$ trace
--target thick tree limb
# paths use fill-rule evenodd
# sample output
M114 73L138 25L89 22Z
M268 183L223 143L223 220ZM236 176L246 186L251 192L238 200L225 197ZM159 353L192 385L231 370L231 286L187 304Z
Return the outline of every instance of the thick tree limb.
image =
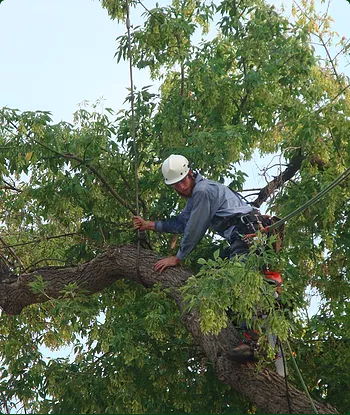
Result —
M148 287L160 282L169 289L170 295L177 303L182 312L182 322L192 335L195 343L200 345L212 363L217 375L220 380L229 385L259 407L264 413L289 413L286 396L284 379L273 372L265 369L256 374L255 366L238 365L226 359L226 354L239 340L237 333L232 326L222 330L218 336L210 335L203 335L200 329L199 315L195 312L187 312L177 289L183 285L191 274L183 268L171 268L160 274L153 271L153 265L158 258L152 251L141 249L140 258L139 276L143 284ZM49 297L54 298L60 297L61 291L69 283L77 283L80 288L90 293L98 292L120 279L129 279L137 282L138 277L136 268L137 250L135 246L117 246L109 249L89 262L70 268L46 268L18 277L1 267L0 272L0 305L5 312L11 314L19 314L23 308L31 304L47 301ZM312 408L305 394L290 385L289 391L293 414L312 413ZM35 280L38 275L42 277L47 286L45 294L34 294L27 284ZM338 413L335 409L327 405L315 402L316 407L319 413L327 414Z
M300 153L292 159L286 169L271 181L263 188L260 191L257 198L252 203L254 206L259 207L269 198L274 191L280 188L298 172L305 157Z

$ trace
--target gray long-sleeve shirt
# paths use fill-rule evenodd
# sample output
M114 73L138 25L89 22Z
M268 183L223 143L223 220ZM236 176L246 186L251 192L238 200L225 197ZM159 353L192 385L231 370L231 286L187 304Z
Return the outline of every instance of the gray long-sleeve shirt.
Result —
M176 255L181 260L185 259L191 252L203 237L208 228L211 228L224 238L229 241L234 227L228 229L223 231L219 231L220 226L227 217L236 215L249 213L254 209L249 205L226 186L214 181L203 178L200 174L197 174L191 197L188 199L185 207L178 216L165 220L155 221L155 231L179 234L184 233L179 250Z

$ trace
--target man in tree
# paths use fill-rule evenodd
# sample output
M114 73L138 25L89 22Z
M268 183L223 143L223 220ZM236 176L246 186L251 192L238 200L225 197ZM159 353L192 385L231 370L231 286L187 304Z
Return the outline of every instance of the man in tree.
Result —
M179 215L166 220L154 221L148 221L138 216L134 216L134 228L141 230L152 230L156 232L163 232L179 234L184 234L179 250L175 256L170 256L159 261L153 266L156 271L163 272L166 268L176 266L188 256L200 241L207 230L211 228L228 241L230 245L222 255L231 258L237 255L244 255L250 250L247 242L243 240L243 235L257 231L257 225L261 218L259 211L250 206L240 195L221 183L206 179L201 175L191 169L189 162L184 156L172 154L163 162L162 171L166 185L170 186L182 197L187 199L186 205Z
M206 179L201 175L191 169L189 162L184 156L172 154L163 162L162 171L166 185L170 186L182 197L187 199L186 205L179 215L166 220L156 221L148 221L138 216L134 216L134 228L141 230L151 230L157 232L165 232L179 234L184 234L180 247L176 255L159 260L154 266L155 271L163 272L166 268L176 266L187 257L203 237L206 231L210 228L226 239L230 245L222 253L223 257L233 258L238 255L243 256L249 252L249 245L244 239L244 235L254 232L258 229L258 223L262 221L261 213L251 206L237 193L221 183ZM253 357L252 348L247 344L243 344L234 349L231 357L235 360L247 360Z

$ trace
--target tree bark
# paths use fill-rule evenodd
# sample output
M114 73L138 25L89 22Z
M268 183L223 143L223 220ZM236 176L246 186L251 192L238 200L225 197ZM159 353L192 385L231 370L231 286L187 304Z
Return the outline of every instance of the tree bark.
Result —
M246 397L262 411L269 414L289 413L286 395L285 380L273 372L264 368L258 374L254 364L243 365L232 362L226 358L227 352L239 342L239 337L233 326L224 329L217 335L204 335L201 331L198 313L186 311L178 288L184 285L190 275L189 271L181 267L169 268L162 274L153 271L153 264L159 259L156 254L149 250L141 249L139 263L139 277L136 268L137 250L135 246L128 246L124 245L110 248L89 262L70 268L44 268L28 274L17 276L6 270L4 264L0 267L0 305L4 312L11 314L19 314L23 308L31 304L44 302L51 298L59 298L62 290L68 283L77 283L79 288L91 293L99 292L120 279L128 279L139 282L150 288L156 283L161 282L164 288L168 288L169 294L175 301L182 311L182 321L187 330L191 333L196 344L200 345L212 363L219 379ZM289 385L289 391L292 413L299 414L313 413L312 407L307 397L304 393ZM39 274L46 285L45 293L33 293L28 283L35 281ZM338 414L336 409L323 403L314 402L319 414Z

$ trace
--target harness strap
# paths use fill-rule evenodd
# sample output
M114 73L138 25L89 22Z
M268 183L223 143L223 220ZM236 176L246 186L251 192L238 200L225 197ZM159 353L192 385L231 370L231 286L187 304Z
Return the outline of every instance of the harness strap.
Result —
M261 215L260 210L254 209L253 211L247 214L237 214L226 218L220 226L219 230L224 231L228 229L233 226L237 227L238 232L242 234L253 233L257 232L260 228L266 226L267 219L266 215Z
M238 197L242 200L243 200L249 205L253 206L251 202L244 196L240 193L234 190L229 186L227 187Z

